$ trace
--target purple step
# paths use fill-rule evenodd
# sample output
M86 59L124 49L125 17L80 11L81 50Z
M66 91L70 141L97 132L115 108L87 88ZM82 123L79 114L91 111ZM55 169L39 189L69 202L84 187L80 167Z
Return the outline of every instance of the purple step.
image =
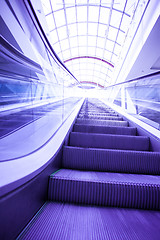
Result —
M132 127L122 127L116 126L118 127L110 126L99 126L89 125L79 124L75 124L73 128L73 131L76 132L96 133L109 134L126 135L136 135L136 130L137 132L136 128Z
M119 135L102 134L92 133L87 133L71 132L70 135L70 145L72 146L89 148L93 148L112 149L131 150L142 151L148 151L149 149L149 138L144 136L139 136Z
M120 173L100 172L84 171L74 170L62 169L55 173L50 176L49 185L49 191L48 196L50 201L55 201L73 203L95 205L106 206L119 207L136 208L145 209L160 210L160 177L158 176L147 175L131 174Z
M81 110L80 113L85 114L83 113L94 114L102 114L103 112L103 114L107 113L111 114L115 114L115 111L110 109L106 110L108 109L102 110L104 111L96 109L91 109L93 110L86 110L88 111L84 110Z
M84 115L86 116L78 117L77 120L86 119L95 119L99 120L97 119L102 120L114 120L121 121L124 119L122 117L114 116L110 115L112 116L101 116L97 115L96 117L96 115L92 116L90 116Z
M84 114L91 115L102 115L106 116L114 114L112 115L117 115L119 114L113 111L101 111L103 112L99 111L95 112L97 111L80 111L79 114L86 115Z
M77 169L82 170L94 171L94 170L98 171L121 172L128 173L155 174L157 175L160 174L160 152L154 152L132 151L126 150L120 151L122 150L102 149L80 148L76 147L64 146L63 151L63 160L62 164L63 168Z
M118 114L114 113L90 113L86 112L88 113L84 112L85 113L80 112L79 115L80 117L81 115L81 117L86 115L91 117L91 116L95 117L93 116L112 116L110 115L114 116L118 116Z
M77 119L76 122L78 124L84 124L91 125L106 126L121 126L126 127L128 126L128 122L126 121L110 120L104 120L88 119Z
M74 204L50 202L47 202L39 211L29 223L18 237L17 240L41 239L50 240L79 240L77 239L86 240L99 240L97 239L106 240L158 240L160 235L160 212L156 211L132 209L113 208L109 208L94 206L82 206Z

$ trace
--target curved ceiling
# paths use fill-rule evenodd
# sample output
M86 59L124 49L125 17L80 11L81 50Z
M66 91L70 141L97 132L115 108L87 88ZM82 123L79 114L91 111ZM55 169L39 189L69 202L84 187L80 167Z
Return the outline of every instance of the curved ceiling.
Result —
M128 31L136 10L142 1L132 0L42 0L42 4L48 25L49 31L50 31L51 43L55 51L61 60L64 62L66 66L81 83L90 83L93 85L101 87L106 87L112 83L113 75L116 64L124 45Z

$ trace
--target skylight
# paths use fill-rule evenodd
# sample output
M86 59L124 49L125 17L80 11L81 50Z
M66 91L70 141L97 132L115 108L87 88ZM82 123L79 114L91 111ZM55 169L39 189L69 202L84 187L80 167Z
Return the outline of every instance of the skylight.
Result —
M51 0L41 0L51 37L52 41L51 43L55 51L59 57L66 66L81 83L90 83L95 86L106 87L112 83L114 69L116 68L116 64L123 48L130 24L132 23L135 13L138 7L144 7L147 1L127 0Z

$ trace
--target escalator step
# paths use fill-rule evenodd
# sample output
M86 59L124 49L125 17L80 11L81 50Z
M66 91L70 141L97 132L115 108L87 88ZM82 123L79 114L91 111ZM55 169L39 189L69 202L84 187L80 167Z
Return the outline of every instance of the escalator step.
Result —
M125 127L123 126L128 126L128 122L127 121L123 121L109 120L104 120L88 119L78 119L77 118L76 123L81 124L95 125L104 126L121 126Z
M76 132L96 133L109 134L126 135L136 135L136 130L137 132L136 128L132 127L128 127L110 126L106 127L108 126L99 126L89 125L79 124L75 124L73 128L73 131Z
M118 116L118 114L114 113L96 113L82 112L84 113L80 112L79 115L80 117L81 115L81 117L86 115L91 117L94 116L92 117L97 116L112 116L110 115L114 116Z
M106 149L93 149L64 146L63 151L63 160L62 164L63 168L77 169L81 170L96 171L102 171L117 172L147 174L160 174L160 152L152 152L138 151L134 151Z
M84 113L88 112L86 113L115 113L115 111L110 108L102 108L104 109L96 108L87 108L89 109L83 108L83 110L82 108L80 112Z
M80 117L80 115L77 119L78 121L82 119L91 119L95 120L93 119L102 120L114 120L121 121L124 119L121 117L115 116L109 115L111 116L98 116L100 115L95 116L97 115L91 116L83 115L85 116Z
M70 145L72 146L89 148L93 148L112 149L131 150L142 151L148 151L149 149L149 138L144 136L140 136L120 135L101 134L93 133L87 133L71 132L70 137Z
M49 201L56 201L72 203L84 204L105 206L135 208L145 209L160 210L160 203L159 199L160 195L160 180L158 176L143 175L119 173L99 172L83 171L62 169L62 170L52 174L49 181Z
M80 206L75 204L61 203L51 202L47 202L40 210L36 216L32 219L16 240L43 240L41 239L50 240L101 240L159 240L160 230L159 226L160 218L160 212L132 209L114 208L110 208L94 206Z

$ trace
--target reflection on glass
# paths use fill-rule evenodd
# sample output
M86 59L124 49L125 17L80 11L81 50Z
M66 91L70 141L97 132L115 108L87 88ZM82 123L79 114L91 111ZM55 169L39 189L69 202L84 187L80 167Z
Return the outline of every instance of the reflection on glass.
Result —
M114 100L114 104L115 104L124 108L128 113L132 114L143 121L148 123L153 126L160 129L159 127L160 125L160 76L156 74L154 75L156 76L149 76L139 80L127 83L113 87L113 91L115 91L117 87L118 92L116 97Z
M24 5L17 2L16 8L20 7L17 12L17 19L21 22L22 15L26 17L22 20L27 22L23 26L23 30L19 24L15 28L14 36L12 36L13 29L13 25L5 24L8 18L15 19L12 12L9 8L8 11L9 15L3 15L3 25L0 31L4 34L0 38L1 48L0 59L1 57L0 66L0 144L1 158L7 159L18 158L33 151L35 151L48 141L71 113L78 102L81 99L77 97L71 97L71 86L74 86L77 80L75 79L57 58L52 50L42 37L41 32L37 30ZM50 13L51 9L49 3L46 7L46 12ZM53 20L53 14L48 14L49 18ZM64 11L61 11L61 17L64 18ZM5 2L6 8L9 7ZM18 15L22 10L22 14ZM22 35L22 39L18 37ZM51 24L49 29L52 29ZM1 30L6 29L6 32Z

